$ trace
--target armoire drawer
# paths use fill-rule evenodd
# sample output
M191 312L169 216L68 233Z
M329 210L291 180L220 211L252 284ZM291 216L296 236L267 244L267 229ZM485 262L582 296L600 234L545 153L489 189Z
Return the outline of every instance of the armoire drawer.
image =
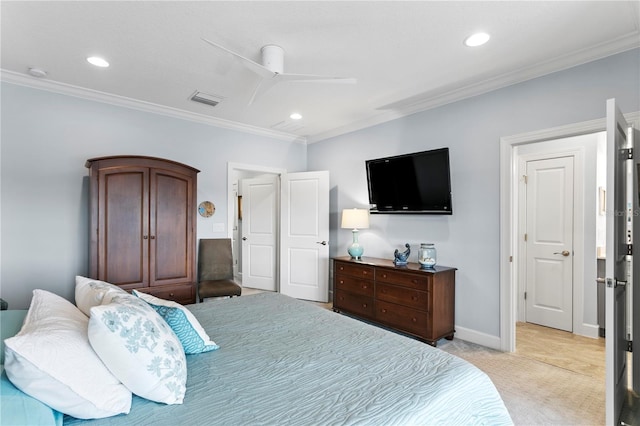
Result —
M393 303L425 311L429 311L430 293L425 291L417 290L393 285L378 283L376 286L376 299Z
M164 289L163 286L140 288L136 290L142 291L162 299L174 301L181 304L190 304L195 303L195 285L183 285L177 286L166 286Z

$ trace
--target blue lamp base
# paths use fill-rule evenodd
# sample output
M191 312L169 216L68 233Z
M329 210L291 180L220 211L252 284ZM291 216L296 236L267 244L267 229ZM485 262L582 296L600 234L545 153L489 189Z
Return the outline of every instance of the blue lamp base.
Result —
M364 251L362 246L358 243L358 231L359 230L355 229L352 231L353 237L353 243L349 246L348 251L349 255L354 259L356 260L360 260Z

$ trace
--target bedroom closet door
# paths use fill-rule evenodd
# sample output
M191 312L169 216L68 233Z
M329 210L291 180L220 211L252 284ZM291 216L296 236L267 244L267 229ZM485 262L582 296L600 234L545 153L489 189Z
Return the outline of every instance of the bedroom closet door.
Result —
M316 172L290 173L282 175L281 192L281 260L280 273L281 279L280 292L296 298L326 303L328 301L329 239L329 171L318 171Z

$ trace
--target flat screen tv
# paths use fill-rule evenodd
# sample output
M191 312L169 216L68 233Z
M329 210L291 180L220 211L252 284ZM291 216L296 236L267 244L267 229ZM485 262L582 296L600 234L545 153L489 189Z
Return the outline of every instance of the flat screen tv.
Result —
M432 150L371 160L367 160L366 164L370 209L371 213L403 213L452 215L452 203L450 177L449 152L448 148Z

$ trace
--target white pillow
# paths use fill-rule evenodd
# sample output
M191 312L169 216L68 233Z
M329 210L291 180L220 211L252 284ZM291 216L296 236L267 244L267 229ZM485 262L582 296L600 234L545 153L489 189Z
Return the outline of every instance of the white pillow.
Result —
M133 290L133 294L148 303L167 323L172 329L179 339L183 347L185 354L194 354L211 351L219 349L219 347L208 335L194 315L185 307L173 301L164 300L151 295Z
M112 294L127 293L119 287L109 283L80 276L76 276L75 296L76 306L87 316L89 316L91 307L100 305L109 302Z
M58 411L82 419L107 417L130 411L132 397L131 392L110 373L90 345L87 336L88 318L70 302L52 293L42 290L34 290L32 301L23 326L18 335L5 340L6 347L5 370L8 377L15 386L27 394L43 402Z
M147 303L127 293L113 295L111 303L92 307L90 311L88 334L91 345L110 371L130 390L136 395L154 401L169 404L182 404L186 388L187 371L185 354L177 337L164 320Z

